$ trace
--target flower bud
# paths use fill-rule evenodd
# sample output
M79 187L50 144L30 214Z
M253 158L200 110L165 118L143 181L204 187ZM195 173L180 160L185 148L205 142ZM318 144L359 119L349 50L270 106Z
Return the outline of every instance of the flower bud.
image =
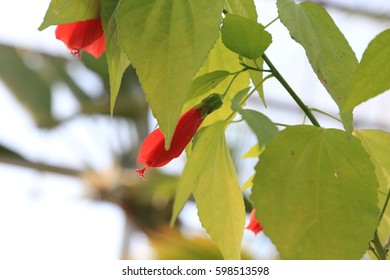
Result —
M180 155L191 140L207 115L221 107L222 103L221 96L218 94L212 94L206 98L198 105L189 110L181 116L175 129L171 142L170 148L166 151L165 146L165 138L162 132L159 128L156 129L147 136L141 146L139 155L137 161L138 163L142 163L146 166L144 168L135 170L144 180L145 178L144 173L147 168L152 167L161 167Z

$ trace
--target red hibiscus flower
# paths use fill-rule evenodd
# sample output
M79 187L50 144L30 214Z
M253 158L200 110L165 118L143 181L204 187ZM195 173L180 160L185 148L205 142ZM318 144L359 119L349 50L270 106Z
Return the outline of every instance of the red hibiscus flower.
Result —
M260 223L255 217L256 210L254 209L250 212L249 223L246 227L246 229L251 230L255 235L262 231L263 229L262 225Z
M73 23L63 24L58 25L55 32L56 38L64 42L73 55L80 57L80 50L86 51L92 55L97 58L104 52L105 48L105 41L104 34L101 23L101 19L90 19L92 20L81 21Z
M145 180L144 174L145 170L150 167L161 167L180 155L191 140L207 115L220 107L222 103L220 95L216 94L213 94L202 101L202 103L190 109L180 117L172 138L170 147L167 151L165 148L165 138L161 130L157 128L146 137L141 147L137 162L146 165L141 169L134 170Z

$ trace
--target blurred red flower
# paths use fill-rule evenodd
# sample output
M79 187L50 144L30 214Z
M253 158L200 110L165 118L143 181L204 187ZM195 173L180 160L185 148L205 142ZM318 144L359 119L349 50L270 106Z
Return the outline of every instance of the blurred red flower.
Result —
M253 209L250 214L249 220L249 224L246 227L246 229L250 230L255 234L257 234L263 230L263 228L259 221L255 218L256 209Z
M80 51L82 50L89 53L97 58L104 52L105 48L105 41L104 34L101 23L101 19L92 19L90 20L82 21L71 23L58 25L55 32L56 38L64 42L73 55L80 57Z
M173 159L178 157L180 155L191 140L207 115L220 107L222 103L220 95L216 94L213 94L202 101L202 103L192 108L181 116L175 129L171 142L170 148L166 151L165 146L165 138L160 128L157 128L146 137L141 147L137 162L145 164L145 168L134 170L145 180L144 174L145 170L150 167L160 167L165 165Z

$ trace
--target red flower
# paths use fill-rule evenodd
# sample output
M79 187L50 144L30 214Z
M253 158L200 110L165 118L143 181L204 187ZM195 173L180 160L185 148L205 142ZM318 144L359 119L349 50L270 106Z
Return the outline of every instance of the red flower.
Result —
M180 117L172 138L170 147L167 151L165 148L165 138L162 132L159 128L156 129L146 137L141 147L137 162L145 164L145 168L134 170L145 180L144 174L145 170L150 167L161 167L180 155L191 140L207 115L219 108L222 104L219 94L213 94L202 101L202 103L190 109Z
M246 227L246 229L251 230L255 235L262 231L263 229L262 225L260 223L255 217L256 210L254 209L250 212L249 223Z
M80 50L83 50L91 54L97 58L104 52L105 48L105 41L104 34L101 23L101 19L90 19L92 20L81 21L73 23L63 24L58 25L55 32L56 38L64 42L71 51L72 54L80 58Z

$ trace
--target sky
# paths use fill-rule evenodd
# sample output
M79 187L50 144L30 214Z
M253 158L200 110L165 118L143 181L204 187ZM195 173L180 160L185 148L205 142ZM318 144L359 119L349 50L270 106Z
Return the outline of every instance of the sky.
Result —
M0 163L0 177L2 181L0 188L0 223L2 227L0 238L0 259L12 257L41 258L58 257L69 258L119 259L124 227L124 215L118 207L112 204L92 201L83 198L86 194L82 182L73 178L61 178L48 174L42 174L22 168L17 169ZM35 1L27 0L3 1L0 16L0 43L25 47L66 57L70 54L63 44L54 38L54 28L49 28L42 32L37 31L50 1L46 0ZM269 30L273 35L273 42L267 54L296 91L302 94L302 99L311 106L336 114L336 107L331 98L327 95L310 68L302 48L290 39L288 33L280 23L274 23ZM47 149L46 140L61 135L62 131L57 131L58 135L38 134L34 130L34 125L28 115L17 103L0 81L0 143L5 143L19 147L32 159L37 158ZM368 43L381 31L390 27L389 22L378 21L330 10L332 16L350 43L359 60ZM370 125L390 130L390 94L385 94L358 107L355 113L360 128ZM284 111L294 105L275 82L271 81L265 85L269 107L266 112L275 122L288 123L300 123L304 117L299 113L286 115ZM73 141L71 136L63 135L64 141L55 142L48 152L55 155L56 160L78 167L82 165L81 159L69 150L68 145ZM99 146L87 139L84 144L87 150L91 149L90 154L97 154L97 158L92 161L96 168L103 169L111 165L106 151L95 152ZM264 25L276 17L276 9L273 0L258 1L260 20ZM364 7L369 3L374 10L379 5L382 11L390 11L390 1L385 0L367 1L358 1L351 0L341 2L354 6ZM82 125L78 126L72 131L73 135L96 133L95 139L99 138L99 133L110 134L110 128L108 123L99 123L95 131L83 131ZM195 211L190 204L183 213L191 222L188 227L199 227ZM134 257L148 257L147 242L143 236L138 236L140 251L145 253ZM337 122L321 117L321 121L330 127L341 127ZM256 238L248 235L245 242L251 242ZM256 237L269 246L264 236ZM72 100L67 100L68 108L73 109ZM173 164L165 170L174 169L179 165ZM233 130L229 135L231 142L235 134ZM248 106L260 106L255 101ZM254 141L254 137L248 137L250 141ZM249 167L256 162L248 162ZM241 180L249 175L243 174ZM266 257L259 254L259 258Z

